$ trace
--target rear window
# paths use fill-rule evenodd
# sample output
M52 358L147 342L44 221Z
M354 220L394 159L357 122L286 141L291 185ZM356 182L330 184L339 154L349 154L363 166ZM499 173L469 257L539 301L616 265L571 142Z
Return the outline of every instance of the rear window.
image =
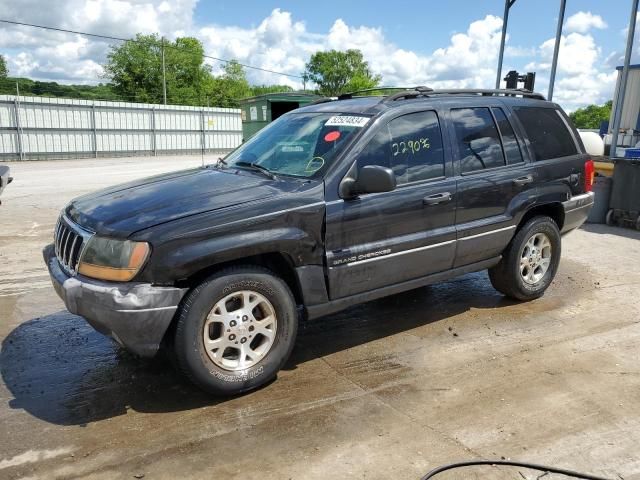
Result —
M534 107L517 107L513 109L516 116L521 123L530 141L535 160L544 160L573 155L578 153L577 148L571 134L557 109Z

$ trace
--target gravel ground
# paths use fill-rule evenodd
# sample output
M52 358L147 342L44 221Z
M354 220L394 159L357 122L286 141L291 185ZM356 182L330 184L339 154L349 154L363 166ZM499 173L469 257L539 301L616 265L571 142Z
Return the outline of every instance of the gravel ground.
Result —
M137 158L11 163L14 181L3 194L0 225L0 478L217 478L310 479L415 478L442 463L478 457L518 459L576 469L613 478L640 479L640 233L590 224L564 238L562 263L556 280L543 298L529 303L509 302L492 289L484 272L365 304L304 325L291 359L276 381L254 393L231 399L211 399L184 381L163 360L141 361L122 351L114 343L92 330L81 318L68 313L51 288L40 251L50 240L58 212L73 197L108 185L156 173L199 165L200 157ZM441 475L440 479L467 478L535 479L540 474L525 470L488 467Z

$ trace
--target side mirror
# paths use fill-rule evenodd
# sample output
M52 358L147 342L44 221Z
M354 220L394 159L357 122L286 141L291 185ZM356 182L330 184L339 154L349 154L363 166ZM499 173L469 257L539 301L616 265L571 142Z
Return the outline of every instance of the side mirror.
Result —
M355 183L355 191L358 193L373 193L388 192L394 190L396 187L396 179L395 175L391 169L377 165L369 165L363 167L358 170L358 175L357 180Z

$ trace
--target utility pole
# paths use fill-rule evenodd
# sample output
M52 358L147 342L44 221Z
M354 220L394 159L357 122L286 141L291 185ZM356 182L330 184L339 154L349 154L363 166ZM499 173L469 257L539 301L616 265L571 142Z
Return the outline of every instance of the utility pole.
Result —
M164 48L164 37L162 37L161 42L161 46L162 68L163 90L164 105L165 104L166 106L167 102L166 81L165 57Z
M557 66L560 44L562 34L562 30L564 18L566 5L566 0L561 0L557 26L554 50L549 82L548 94L547 98L550 102L552 100Z
M620 86L617 93L616 104L614 107L614 115L612 131L612 138L609 156L612 158L616 157L616 153L623 106L626 90L629 69L630 59L632 51L636 23L636 19L638 7L638 0L632 0L632 6L629 24L623 69L621 73Z

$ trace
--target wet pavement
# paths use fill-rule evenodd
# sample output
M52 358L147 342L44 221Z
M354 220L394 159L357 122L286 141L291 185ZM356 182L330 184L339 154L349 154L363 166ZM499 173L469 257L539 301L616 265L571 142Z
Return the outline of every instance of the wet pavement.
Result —
M200 163L198 157L11 163L14 182L3 194L0 225L0 478L279 478L417 478L436 465L472 458L507 458L554 465L617 478L640 478L640 233L601 226L588 226L564 238L563 258L557 279L543 299L526 303L509 302L492 289L485 272L371 302L302 326L293 356L275 382L251 394L229 399L211 399L177 375L165 359L139 360L93 330L79 317L67 313L51 287L39 251L49 241L59 209L74 196L120 181ZM485 467L445 474L438 478L537 478L539 474L527 470Z

